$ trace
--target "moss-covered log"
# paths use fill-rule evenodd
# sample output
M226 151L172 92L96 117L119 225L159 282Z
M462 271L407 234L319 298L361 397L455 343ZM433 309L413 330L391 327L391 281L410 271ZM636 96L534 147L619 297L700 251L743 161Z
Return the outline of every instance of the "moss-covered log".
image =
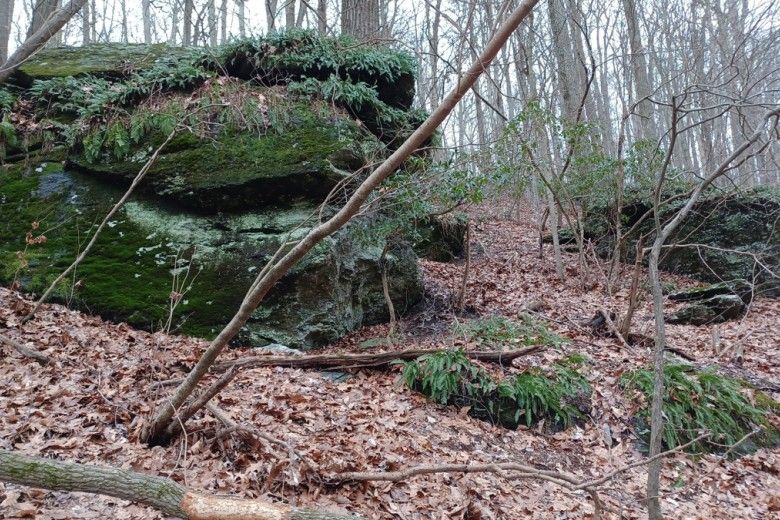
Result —
M342 520L360 518L351 515L303 509L263 501L211 496L192 492L170 479L120 469L56 461L39 457L33 457L0 449L0 481L51 490L84 492L110 496L150 506L170 516L192 520L240 519L245 520Z

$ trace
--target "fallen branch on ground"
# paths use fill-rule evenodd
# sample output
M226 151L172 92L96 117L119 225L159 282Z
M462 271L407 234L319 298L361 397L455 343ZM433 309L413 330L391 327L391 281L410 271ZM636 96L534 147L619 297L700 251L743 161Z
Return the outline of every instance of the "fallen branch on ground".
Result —
M438 353L442 349L415 349L399 351L377 353L355 354L327 354L296 356L275 356L261 355L214 364L214 371L223 371L234 367L243 368L251 368L275 366L305 369L319 369L379 368L386 367L398 360L414 360L421 356ZM487 362L510 365L514 359L541 351L544 346L538 345L510 351L467 351L463 353L471 359Z
M318 474L319 470L317 465L302 455L291 445L283 441L263 432L257 428L251 426L239 424L230 418L226 412L212 403L208 403L206 407L226 428L216 433L216 438L220 439L235 433L245 442L251 445L255 445L258 441L263 441L283 448L287 451L291 458L296 458L303 464L309 468L314 474Z
M178 413L178 420L172 423L169 427L168 434L171 436L177 435L182 431L183 423L193 416L196 412L208 404L208 402L230 383L239 371L234 367L224 374L200 395L184 410Z
M18 351L22 355L34 359L42 364L47 364L51 362L50 358L44 354L29 348L14 340L3 335L0 335L0 342L9 346Z
M686 443L652 457L616 469L601 477L588 480L583 480L574 475L562 472L547 470L528 465L513 462L505 463L421 465L397 471L385 472L353 472L337 473L329 475L326 481L332 485L340 485L352 482L381 481L394 482L404 481L416 476L433 474L452 473L497 473L507 478L520 479L536 479L552 482L572 492L581 491L589 493L594 502L594 518L599 518L602 504L598 494L598 487L610 481L619 475L629 470L652 463L660 459L681 451L709 436L709 433L705 433ZM744 442L745 437L736 443Z
M170 479L121 469L57 461L40 457L32 457L0 449L0 481L51 490L83 492L105 495L150 506L170 516L191 520L353 520L360 518L348 514L298 508L266 501L207 495L193 492Z

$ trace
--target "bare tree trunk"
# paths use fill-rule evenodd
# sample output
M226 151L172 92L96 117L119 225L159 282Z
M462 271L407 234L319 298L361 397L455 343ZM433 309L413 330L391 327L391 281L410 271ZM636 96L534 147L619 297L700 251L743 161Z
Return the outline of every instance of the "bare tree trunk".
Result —
M37 0L33 8L31 22L27 34L28 39L45 25L47 21L56 11L60 6L62 0ZM51 35L51 37L47 40L55 44L61 43L62 36L60 32L61 27Z
M258 500L244 500L231 497L221 497L194 493L170 479L116 468L62 462L46 458L28 456L0 449L0 481L50 490L91 493L109 496L153 507L167 515L177 518L196 520L214 520L242 518L252 520L354 520L360 518L351 515L309 510Z
M239 33L240 37L246 37L246 21L245 0L236 0L238 8L238 15L237 13L239 28Z
M653 355L654 365L654 385L651 408L650 458L661 454L663 432L664 360L664 350L666 346L665 321L663 311L663 297L658 264L663 246L691 211L703 192L714 182L729 171L731 165L751 148L768 130L769 135L777 131L780 114L780 108L766 113L758 129L715 168L696 186L682 208L680 208L668 222L662 226L660 219L660 200L666 173L669 166L678 135L678 113L677 100L672 98L672 121L669 148L655 187L654 212L656 237L650 251L648 265L650 282L653 294L653 306L656 330ZM647 495L649 520L663 520L660 503L660 478L662 463L660 459L656 459L648 467Z
M228 38L228 0L222 0L220 7L220 42L225 43Z
M183 29L182 44L186 46L193 44L193 33L192 35L193 24L192 20L193 14L193 0L184 0L183 25Z
M149 44L152 42L152 36L151 27L152 23L151 16L151 0L142 0L142 19L144 39L144 43Z
M318 31L323 34L325 34L328 28L327 23L327 0L318 0L317 8L318 24Z
M90 3L87 1L81 11L82 21L82 44L85 45L89 44L91 41L91 35L90 12Z
M237 313L210 344L197 363L169 399L165 399L158 408L141 436L141 440L154 444L162 444L170 441L163 435L177 413L190 397L228 343L240 330L249 319L271 288L318 243L344 226L359 212L371 193L432 135L489 65L514 31L532 10L539 0L525 0L513 11L488 43L480 56L464 73L453 90L431 114L398 149L368 176L354 192L342 208L326 221L318 225L280 258L275 256L260 273L248 291Z
M578 95L580 91L578 83L578 73L574 61L575 51L566 18L566 8L563 0L549 0L548 7L553 43L553 52L556 57L558 82L562 103L561 111L564 120L571 122L575 121L581 99Z
M127 11L126 0L120 0L121 20L121 39L123 43L129 43L129 37L128 20Z
M266 6L267 26L268 32L274 31L276 28L277 4L278 6L277 0L266 0L265 4Z
M83 6L87 0L71 0L67 5L51 14L44 25L39 28L35 33L28 37L25 41L7 60L0 69L0 84L5 83L21 64L39 49L71 19Z
M285 21L286 29L290 29L295 27L295 23L296 19L295 14L295 0L287 0L284 6L285 16Z
M342 0L341 17L341 27L342 33L352 36L360 41L365 42L376 39L380 36L381 21L379 0Z
M9 39L10 41L14 6L14 0L8 0L0 3L0 65L4 63L8 57Z
M207 7L208 11L208 24L209 36L208 40L211 47L215 47L219 44L218 35L218 26L216 5L215 0L209 0Z
M180 3L177 1L175 1L172 10L171 25L169 37L169 42L171 45L175 45L177 41L178 27L179 17L178 19L179 11L179 7Z
M630 62L632 67L636 101L638 102L636 110L639 117L639 138L644 139L654 139L658 134L654 120L652 103L644 98L650 95L652 91L649 83L646 59L638 24L636 4L636 0L622 0L628 29L631 52Z

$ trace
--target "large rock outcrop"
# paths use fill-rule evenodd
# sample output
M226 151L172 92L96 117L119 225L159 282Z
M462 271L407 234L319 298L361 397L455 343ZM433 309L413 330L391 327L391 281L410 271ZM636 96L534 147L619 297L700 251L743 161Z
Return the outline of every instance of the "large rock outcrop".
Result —
M16 91L28 113L35 106L36 128L47 127L56 138L38 141L25 157L0 169L0 282L38 294L73 260L99 222L166 135L172 116L183 121L175 138L163 150L134 196L106 226L97 244L69 281L58 288L53 299L116 320L152 330L164 329L208 338L214 336L236 311L249 285L268 259L304 234L332 209L319 207L326 195L342 199L366 166L387 152L384 144L346 111L318 100L291 96L284 85L261 85L236 78L220 78L208 72L208 64L180 67L173 76L178 77L197 67L199 81L180 83L187 88L169 88L164 67L178 65L167 54L165 64L153 59L160 49L133 47L133 71L123 80L110 47L101 47L101 52L86 58L75 49L43 51L23 71L32 89ZM403 312L421 298L422 288L416 257L410 245L400 241L381 259L385 241L381 233L372 233L373 221L382 217L370 212L320 244L277 284L241 332L238 342L259 346L272 343L307 349L330 342L362 325L389 318L381 280L384 269L396 311ZM98 77L105 97L71 96L58 85L52 99L35 99L31 92L49 92L38 76L49 70L47 62L64 55L72 65L90 65L77 78L86 84ZM154 74L138 75L146 67L155 67ZM66 81L75 69L63 66ZM117 109L126 98L133 101Z
M661 259L661 268L673 273L691 276L708 282L747 280L755 283L755 294L776 297L780 296L780 236L780 193L771 188L761 188L743 192L723 194L711 193L702 198L667 243ZM624 231L636 226L632 234L628 236L624 253L631 261L637 237L644 234L646 245L653 238L653 216L638 222L651 208L647 203L635 202L624 206L621 216ZM586 234L598 242L599 249L606 254L613 250L614 236L611 216L615 213L608 208L593 208L585 219ZM661 216L662 222L670 218L679 207L679 202L664 209Z
M119 321L154 330L164 329L211 338L231 317L258 271L284 242L301 237L311 226L317 207L313 202L301 201L281 207L256 208L236 213L200 214L150 198L139 198L128 203L106 227L94 251L85 260L72 279L58 289L55 300ZM28 167L18 166L3 174L0 189L0 281L17 284L22 290L38 293L71 262L99 220L121 193L121 188L84 174L64 170L61 163L33 163ZM298 347L313 347L332 341L362 325L387 319L387 307L381 290L380 244L366 244L347 229L322 243L278 284L242 332L241 339L248 344L278 343ZM402 311L421 298L421 285L415 257L408 246L400 246L390 254L389 277L392 298ZM27 231L33 232L27 245L25 241ZM38 236L45 236L45 242L35 243Z

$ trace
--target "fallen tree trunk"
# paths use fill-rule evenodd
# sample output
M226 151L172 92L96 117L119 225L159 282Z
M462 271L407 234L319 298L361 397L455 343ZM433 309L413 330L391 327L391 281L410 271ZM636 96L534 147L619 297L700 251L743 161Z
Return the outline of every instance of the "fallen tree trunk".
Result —
M294 356L259 355L220 363L214 365L214 371L224 371L234 367L243 368L251 368L275 366L305 369L318 369L378 368L385 367L398 360L410 361L424 355L433 354L444 351L440 349L415 349L399 351L376 353L354 354L329 354ZM487 362L510 365L513 360L542 350L543 346L537 345L510 351L465 351L464 354L471 359Z
M110 496L150 506L170 516L191 520L349 520L360 519L348 514L309 510L257 500L241 499L195 493L170 479L121 469L56 461L39 457L32 457L0 449L0 481L50 490L85 492Z

